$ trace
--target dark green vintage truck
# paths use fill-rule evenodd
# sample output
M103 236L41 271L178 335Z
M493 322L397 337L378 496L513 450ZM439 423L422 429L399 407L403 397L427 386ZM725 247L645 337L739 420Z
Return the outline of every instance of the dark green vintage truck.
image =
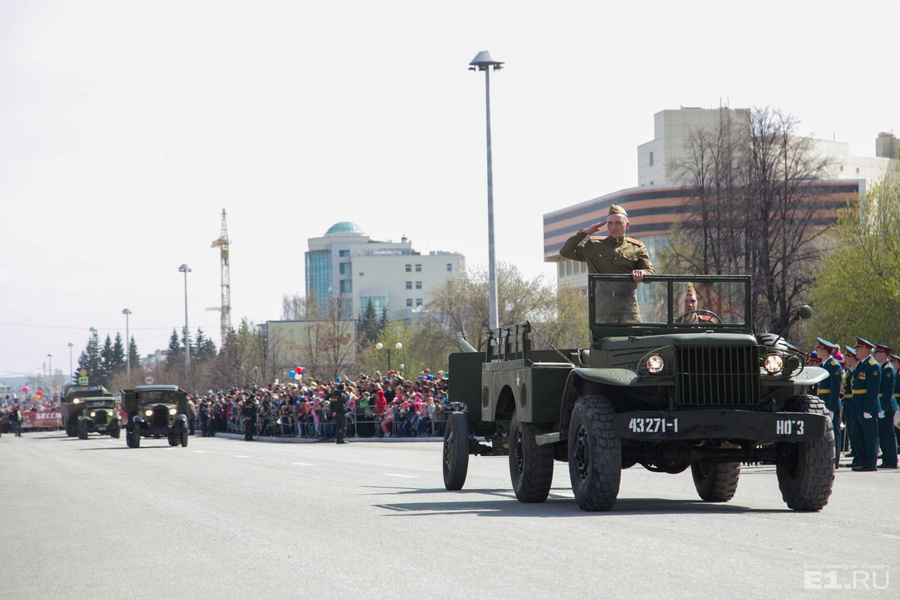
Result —
M463 409L451 414L446 428L442 456L444 483L449 491L464 487L470 455L507 455L514 494L522 502L543 502L549 495L555 461L567 463L576 503L587 511L610 510L619 492L621 471L639 464L652 472L680 473L690 468L697 493L706 502L726 502L735 495L742 463L775 465L778 483L787 506L797 511L818 511L827 504L834 480L834 434L827 410L819 399L806 391L827 376L823 369L805 366L777 334L755 332L751 318L751 279L747 276L647 276L637 285L626 275L589 275L588 290L591 347L580 349L533 349L532 327L527 323L491 330L486 353L462 352L450 355L450 399ZM637 301L640 319L626 309ZM809 317L809 307L801 307L796 316ZM692 294L697 304L685 305L687 294Z

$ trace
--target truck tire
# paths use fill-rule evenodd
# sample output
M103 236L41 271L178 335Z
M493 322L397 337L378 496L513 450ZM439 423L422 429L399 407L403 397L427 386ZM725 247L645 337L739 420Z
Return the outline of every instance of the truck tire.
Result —
M790 509L800 511L819 511L826 505L831 494L834 480L835 451L833 426L831 419L827 419L825 438L793 443L795 452L790 453L794 459L789 462L780 462L776 467L777 476L783 499ZM828 412L821 400L814 396L805 395L792 397L784 406L787 411L821 414L828 418Z
M113 426L109 429L109 433L111 437L112 438L119 439L121 434L121 429L120 427L116 425L117 426Z
M168 437L168 444L173 447L179 445L180 443L180 436L176 436L175 434L169 434Z
M707 502L727 502L734 497L738 484L740 472L740 463L735 462L721 463L703 461L691 464L691 470L695 487L701 499Z
M539 432L534 424L519 422L515 414L511 421L509 431L509 463L510 475L516 498L522 503L533 503L542 502L547 499L551 487L553 474L553 449L551 445L539 446L535 441L535 434Z
M619 491L622 463L621 443L614 430L615 412L610 401L604 395L587 395L579 398L574 407L571 417L568 438L568 455L570 478L576 501L581 509L587 511L609 511L615 503Z
M180 438L180 442L182 447L187 447L189 438L189 432L186 427L182 427L181 435Z
M466 414L461 412L452 412L447 420L443 445L443 476L446 489L455 491L462 489L466 479L468 464L468 423Z
M76 437L78 434L78 423L77 418L73 417L68 420L65 427L66 435L69 437Z
M135 425L132 430L130 437L131 442L130 446L133 448L139 448L141 440L140 427Z
M84 440L88 439L88 430L86 424L81 420L78 425L78 439Z

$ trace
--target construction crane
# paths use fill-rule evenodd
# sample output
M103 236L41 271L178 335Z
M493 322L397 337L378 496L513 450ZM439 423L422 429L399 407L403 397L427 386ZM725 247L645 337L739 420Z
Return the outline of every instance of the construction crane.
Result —
M218 247L220 251L221 279L221 299L220 318L221 339L220 344L224 345L227 335L231 328L230 278L229 261L229 245L230 241L228 238L226 220L226 212L223 208L222 215L221 236L212 242L212 248Z

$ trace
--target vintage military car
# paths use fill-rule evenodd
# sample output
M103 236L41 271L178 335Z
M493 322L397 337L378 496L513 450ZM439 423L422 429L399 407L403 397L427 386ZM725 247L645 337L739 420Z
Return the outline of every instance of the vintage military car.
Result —
M88 397L97 398L107 398L115 401L115 396L104 387L99 385L67 385L64 389L60 405L62 422L67 435L71 437L80 436L79 426L81 418L84 416L85 410L84 398Z
M115 397L111 396L88 396L80 398L79 402L83 407L83 412L78 418L77 430L79 439L87 439L90 433L108 434L114 438L120 438L121 424Z
M452 491L464 487L470 455L507 455L514 494L522 502L543 502L549 495L555 461L567 462L576 503L586 511L610 510L618 497L621 470L640 464L652 472L679 473L690 468L698 495L707 502L728 502L736 492L742 463L775 465L778 483L787 506L797 511L819 511L831 495L834 476L834 434L827 410L818 398L807 393L807 388L827 377L824 369L804 366L800 356L791 353L778 334L756 333L751 323L751 280L745 276L648 276L638 285L627 275L590 275L588 297L591 343L587 349L532 349L532 327L527 323L491 331L486 353L454 353L449 357L450 399L464 403L467 409L452 413L445 430L442 461L445 487ZM700 306L685 311L683 299L690 290ZM794 316L806 318L812 313L804 306Z
M145 385L121 391L123 409L128 413L129 419L126 429L126 444L132 448L139 448L143 437L161 438L166 437L170 446L187 446L189 437L188 416L189 409L187 392L175 385Z

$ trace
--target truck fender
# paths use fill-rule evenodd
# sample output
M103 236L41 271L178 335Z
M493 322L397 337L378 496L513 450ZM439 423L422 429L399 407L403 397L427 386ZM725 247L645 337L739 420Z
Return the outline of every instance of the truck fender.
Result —
M560 418L559 423L561 440L567 439L570 418L576 402L582 396L593 393L603 393L608 387L627 387L639 381L637 374L629 369L617 368L587 368L575 367L569 374L563 393L560 406Z

